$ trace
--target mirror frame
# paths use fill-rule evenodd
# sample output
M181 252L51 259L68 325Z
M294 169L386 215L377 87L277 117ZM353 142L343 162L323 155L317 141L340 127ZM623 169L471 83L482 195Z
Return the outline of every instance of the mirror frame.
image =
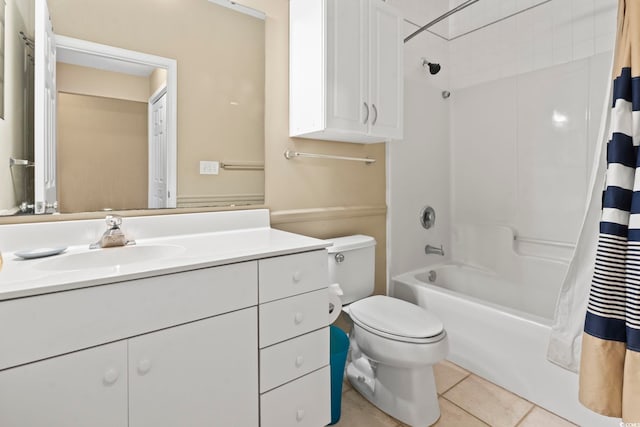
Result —
M167 110L166 116L167 126L167 140L168 158L175 160L167 164L167 187L168 193L167 208L177 208L177 60L125 49L60 35L56 35L56 48L58 52L62 50L75 53L96 56L110 60L114 60L139 64L156 68L162 68L167 70L166 94Z

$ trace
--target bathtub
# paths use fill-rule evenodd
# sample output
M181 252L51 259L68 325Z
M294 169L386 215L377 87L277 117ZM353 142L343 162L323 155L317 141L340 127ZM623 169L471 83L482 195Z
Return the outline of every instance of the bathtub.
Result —
M448 359L470 371L523 397L532 402L581 426L595 427L618 426L619 420L601 416L591 412L580 405L577 398L578 376L547 361L546 354L556 299L559 285L556 272L536 271L536 275L523 277L537 277L537 283L516 283L501 279L491 271L462 264L444 264L402 274L393 278L390 289L390 295L411 302L428 309L441 319L449 336L450 352ZM545 274L556 277L552 281Z

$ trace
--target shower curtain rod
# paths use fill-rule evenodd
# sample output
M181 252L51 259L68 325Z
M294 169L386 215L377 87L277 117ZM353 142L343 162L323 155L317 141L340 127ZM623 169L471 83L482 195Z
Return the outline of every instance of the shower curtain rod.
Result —
M406 43L413 38L429 28L434 25L454 14L479 1L480 0L468 0L463 3L452 9L423 26L418 29L404 39L404 43Z

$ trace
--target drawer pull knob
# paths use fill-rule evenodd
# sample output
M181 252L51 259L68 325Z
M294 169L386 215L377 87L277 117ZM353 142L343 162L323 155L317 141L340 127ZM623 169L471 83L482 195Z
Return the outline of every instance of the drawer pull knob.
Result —
M295 362L296 367L298 367L298 368L302 366L304 362L304 357L302 356L297 356Z
M106 371L103 377L103 383L108 386L112 385L116 382L119 377L119 373L117 369L113 368L111 368Z
M305 413L304 409L298 409L296 412L296 420L298 421L302 421L305 415Z
M294 283L299 283L302 277L302 273L299 271L297 271L293 273L292 278Z
M304 318L304 317L303 313L299 312L296 312L294 316L294 321L297 325L303 322Z
M149 372L151 368L151 364L150 360L146 359L143 359L139 361L137 368L137 370L140 375L144 375L148 373Z

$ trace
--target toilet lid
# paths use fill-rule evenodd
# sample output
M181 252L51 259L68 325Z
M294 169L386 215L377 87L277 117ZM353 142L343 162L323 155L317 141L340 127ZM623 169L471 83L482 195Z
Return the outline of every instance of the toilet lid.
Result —
M436 316L423 308L403 300L386 296L377 295L354 302L350 306L350 315L354 322L383 333L406 338L427 338L437 336L443 332L443 324Z

